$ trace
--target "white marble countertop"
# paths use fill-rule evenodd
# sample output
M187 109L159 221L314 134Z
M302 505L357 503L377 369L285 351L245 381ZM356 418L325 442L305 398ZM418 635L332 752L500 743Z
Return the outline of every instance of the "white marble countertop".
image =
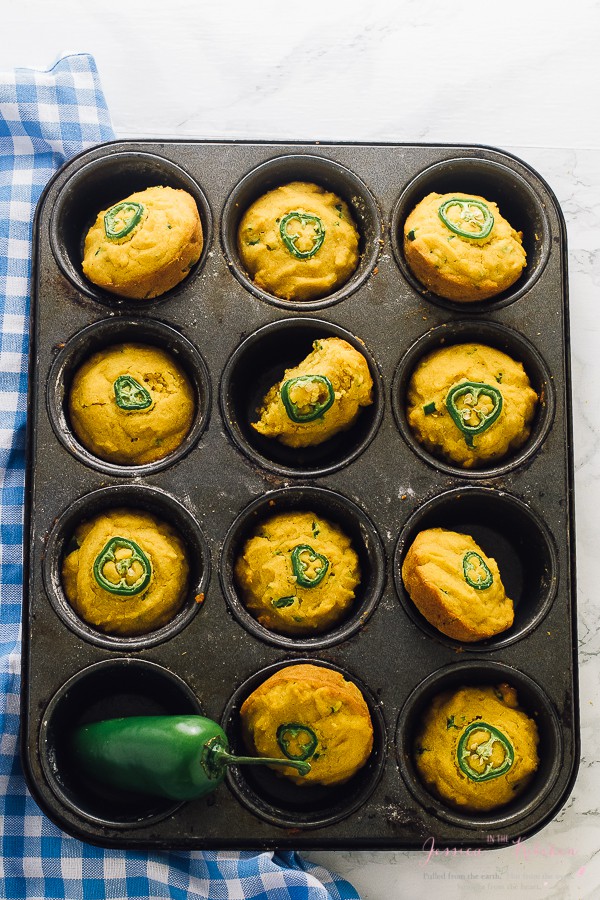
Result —
M95 56L118 137L184 137L207 139L329 140L491 144L521 157L548 181L562 206L568 227L577 523L579 641L582 759L575 790L556 819L528 842L489 853L363 852L313 852L309 856L348 876L366 900L427 899L441 887L447 900L480 896L482 890L529 900L600 897L600 606L597 599L596 524L600 501L600 370L598 345L600 289L600 126L595 93L600 82L600 4L595 0L575 0L560 7L538 0L506 0L500 5L448 4L438 0L326 0L318 4L193 0L128 0L127 4L87 4L74 0L24 0L3 10L0 65L48 68L66 48L90 52Z

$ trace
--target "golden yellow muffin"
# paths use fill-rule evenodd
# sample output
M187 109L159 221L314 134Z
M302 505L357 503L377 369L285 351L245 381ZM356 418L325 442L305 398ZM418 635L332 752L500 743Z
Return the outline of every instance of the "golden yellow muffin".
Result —
M195 199L184 190L158 186L135 193L106 210L101 211L86 236L82 266L85 276L96 285L114 294L135 299L148 299L161 295L182 281L200 257L203 245L202 227Z
M347 613L353 601L361 576L359 560L350 540L339 527L311 512L286 512L275 515L262 524L246 542L235 564L235 577L242 593L246 608L266 628L288 635L303 635L321 632L340 621Z
M189 567L183 542L178 534L171 526L148 513L121 509L107 511L80 525L73 534L77 547L65 556L62 568L62 578L65 595L75 611L84 621L106 633L125 636L145 634L164 625L172 619L184 602L188 581Z
M429 290L442 297L461 302L472 302L490 298L506 290L518 279L526 263L526 254L522 244L522 233L516 231L502 216L496 204L480 196L460 193L439 194L431 193L421 201L409 215L404 226L404 251L406 260L413 273Z
M112 463L140 465L162 459L178 447L189 432L195 413L194 391L185 373L171 355L157 347L129 343L111 346L94 354L75 372L69 395L69 410L71 425L82 444L96 456Z
M490 811L503 806L520 795L530 782L539 764L537 749L539 738L536 724L519 708L516 691L507 684L497 686L465 687L438 695L426 711L414 748L416 768L427 787L449 805L463 811Z
M294 768L272 768L299 785L315 784L336 785L346 782L367 762L373 747L373 728L367 704L359 689L337 672L320 666L300 664L285 667L269 678L245 700L240 710L244 741L250 754L275 758L308 760L312 770L302 777Z
M336 195L312 183L293 182L268 192L252 204L243 216L238 229L238 250L244 266L257 286L282 299L297 301L313 300L335 291L345 283L356 269L359 259L359 235L347 204Z
M486 555L471 536L439 528L433 528L419 532L406 554L402 568L402 576L405 588L417 608L427 621L444 634L459 641L472 642L488 638L510 628L514 619L513 603L506 595L496 561Z
M339 338L326 338L314 341L312 352L298 365L285 371L283 379L268 391L258 412L260 419L251 425L260 434L277 439L286 446L301 447L318 445L354 424L362 408L373 403L373 383L366 358L347 342Z
M475 468L498 461L524 444L529 436L538 398L522 365L501 351L483 344L469 343L445 347L430 353L420 361L410 379L407 395L407 420L417 439L434 454L465 468Z

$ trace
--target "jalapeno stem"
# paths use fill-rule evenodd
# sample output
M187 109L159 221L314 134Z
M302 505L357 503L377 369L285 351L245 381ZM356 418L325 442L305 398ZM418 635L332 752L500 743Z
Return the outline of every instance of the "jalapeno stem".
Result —
M239 756L231 753L217 736L205 744L202 754L202 765L208 777L216 780L222 778L226 767L233 765L273 765L296 768L301 775L306 775L311 769L310 763L300 760L293 760L277 758L257 757Z

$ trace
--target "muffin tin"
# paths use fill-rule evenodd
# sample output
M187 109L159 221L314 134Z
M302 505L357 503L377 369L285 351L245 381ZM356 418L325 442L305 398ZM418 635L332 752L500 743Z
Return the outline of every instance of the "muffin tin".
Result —
M571 790L579 757L575 617L573 476L571 441L566 235L560 208L546 183L524 163L495 149L469 146L159 142L113 142L80 154L57 173L40 202L35 225L28 447L22 726L22 756L30 787L42 809L65 830L91 843L128 848L419 848L432 836L439 847L488 847L529 836L556 815ZM68 730L77 724L115 715L200 712L222 723L235 750L242 750L238 708L250 691L279 667L299 660L332 667L358 683L369 705L375 728L374 752L368 764L343 788L298 788L265 768L233 769L215 793L184 805L131 796L90 785L69 763ZM78 619L65 600L59 566L76 523L103 509L122 505L153 511L179 528L193 564L189 594L179 616L155 633L129 639L101 634ZM413 366L428 349L465 340L490 343L522 361L541 400L530 439L517 454L488 469L465 471L437 460L416 442L406 424L403 397ZM448 809L418 781L411 757L412 739L428 699L452 686L510 682L540 729L540 768L528 790L511 805L486 815ZM65 400L74 369L93 351L127 339L159 345L175 354L193 382L198 410L191 432L178 450L159 462L132 468L101 462L81 446L70 429ZM270 633L245 612L232 576L235 555L255 524L271 512L307 508L342 525L360 556L363 580L348 619L321 635L301 639ZM236 247L236 227L246 207L267 189L292 180L314 181L340 194L351 206L361 234L361 261L350 281L331 296L305 303L281 301L256 287L242 269ZM488 196L523 235L529 264L513 288L491 301L461 305L431 295L408 273L402 252L401 223L422 195L454 189ZM205 234L203 255L182 284L149 302L118 299L87 282L79 267L83 236L98 210L155 183L185 188L196 198ZM468 531L497 561L517 610L512 629L483 643L461 644L438 633L422 619L404 592L400 574L404 553L418 530L436 525ZM315 337L342 336L365 354L375 383L375 399L350 430L319 447L294 450L259 436L249 426L259 400L285 369L306 356Z

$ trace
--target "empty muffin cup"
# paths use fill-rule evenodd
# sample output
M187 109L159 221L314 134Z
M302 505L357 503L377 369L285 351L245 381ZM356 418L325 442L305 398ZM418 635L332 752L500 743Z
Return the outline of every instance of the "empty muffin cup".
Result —
M428 813L456 825L481 832L487 829L500 829L523 819L538 811L552 790L564 761L560 727L553 705L541 688L526 674L510 666L496 662L473 661L449 665L430 674L410 694L399 715L396 732L396 752L401 774L410 792ZM490 811L462 811L441 800L424 785L415 766L416 739L422 725L424 715L434 699L445 692L458 690L463 687L493 687L505 684L516 690L519 706L536 725L539 735L539 764L530 782L519 796L508 803Z
M347 465L362 454L375 436L383 415L383 396L381 378L376 362L360 339L337 325L319 319L298 317L268 324L247 337L232 354L223 372L220 389L221 410L226 427L235 444L255 464L283 475L306 477L326 475ZM296 366L308 357L314 349L315 342L330 338L337 338L350 344L366 361L373 385L371 403L358 408L357 415L348 429L341 430L322 442L311 446L288 446L275 437L266 436L251 426L259 420L259 411L269 391L282 380L285 371Z
M511 329L497 323L470 320L448 323L432 329L413 344L402 358L396 370L392 385L392 407L397 425L403 438L416 454L429 464L446 473L472 479L502 475L531 460L547 437L554 415L555 404L552 378L542 357L529 341ZM530 426L530 434L522 446L507 453L504 457L472 468L464 468L435 455L418 440L407 420L407 394L412 375L420 361L435 350L468 343L478 344L493 348L507 355L516 362L522 364L532 387L538 397L536 408Z
M199 351L188 339L171 327L159 321L147 319L106 319L87 326L70 339L56 357L50 370L47 382L47 405L51 423L57 437L66 449L81 462L104 473L130 478L133 472L140 475L154 473L172 465L183 458L197 443L209 420L211 401L211 386L207 367ZM99 457L83 444L73 429L69 411L69 400L74 377L81 366L94 355L123 344L136 345L157 349L168 354L183 372L193 392L194 411L189 429L175 448L165 456L142 464L119 464ZM144 391L144 385L137 385L137 390ZM149 415L144 411L138 415Z
M169 299L191 280L204 263L211 242L212 216L208 202L200 186L184 169L167 159L151 153L133 151L108 154L90 161L74 172L63 185L54 207L50 224L50 241L53 253L62 272L77 291L101 303L113 306L127 303L139 307ZM179 283L156 298L140 300L115 295L94 284L84 276L82 268L83 250L86 235L101 210L110 208L124 200L134 193L158 186L183 190L192 196L198 209L203 235L203 247L200 257Z
M454 311L479 313L501 308L523 296L535 283L542 273L550 254L550 231L546 213L539 195L518 172L499 162L475 157L446 159L422 171L404 188L394 208L391 224L391 243L395 259L406 280L421 294L437 305ZM415 207L431 192L443 195L455 192L461 195L472 194L496 203L502 215L517 232L522 232L522 244L527 256L526 264L517 280L503 292L485 300L465 303L449 300L430 291L416 277L407 264L403 248L404 236L404 222Z
M311 784L299 786L267 767L259 766L230 768L227 774L228 784L239 801L258 817L279 827L308 829L323 827L342 820L359 810L376 788L385 767L386 755L386 736L383 715L377 702L364 684L337 666L318 660L301 658L273 664L254 674L238 687L227 704L221 722L234 752L241 752L244 747L241 728L240 709L245 700L270 677L287 666L306 664L320 666L337 672L358 687L367 705L373 728L373 748L367 762L350 780L338 785Z
M558 587L558 563L554 541L545 523L524 502L505 492L485 487L470 486L447 491L437 495L418 508L402 528L394 555L394 578L397 592L405 612L429 637L458 650L477 652L496 650L518 641L537 627L552 605ZM514 603L514 622L510 628L486 640L470 642L455 640L443 634L420 613L408 594L402 579L402 566L408 550L419 532L432 528L441 528L473 537L487 556L495 559L507 595Z
M55 612L72 631L89 642L112 650L129 651L151 647L170 639L190 623L203 604L210 575L210 556L204 535L194 515L176 499L161 489L154 487L128 484L98 489L78 499L58 518L48 536L43 571L45 589ZM146 513L169 526L183 546L188 572L184 597L178 609L166 623L140 634L108 633L82 619L67 600L64 584L63 565L65 557L77 547L74 538L78 526L116 510ZM96 575L97 559L92 576L102 585L102 576L111 577L105 573L108 556L118 557L118 552L107 545L102 558L100 575ZM143 551L133 542L127 540L127 546L134 549L141 560L140 565L149 569ZM127 593L125 588L119 593Z
M95 825L118 829L147 827L173 814L182 804L176 801L143 795L114 788L95 781L78 769L72 760L69 743L71 735L77 727L108 719L135 716L172 715L202 715L201 705L190 687L178 676L154 662L130 658L117 658L98 662L80 671L58 690L48 705L42 719L39 737L40 759L45 778L52 791L70 814L92 821Z
M260 299L285 309L305 310L308 304L311 309L321 309L345 299L358 289L373 271L380 248L381 226L376 202L365 184L352 172L339 163L317 156L291 154L264 162L244 176L227 199L223 212L221 236L225 253L234 275L247 290ZM338 196L348 207L359 232L358 265L347 281L328 294L317 299L303 301L283 299L265 291L253 281L245 269L238 249L238 229L243 215L254 202L271 190L295 182L312 183ZM321 243L324 236L319 232Z
M363 510L347 498L333 491L311 486L297 486L270 492L254 501L241 512L228 531L223 544L220 565L221 586L230 610L243 627L255 637L268 643L289 649L304 650L322 649L342 642L360 630L375 610L382 593L385 579L385 569L383 547L375 527ZM247 541L258 527L273 517L283 513L304 513L309 512L338 527L350 540L352 549L357 554L361 577L355 591L355 597L343 618L321 632L299 636L279 633L260 624L245 606L241 589L235 577L235 567Z

